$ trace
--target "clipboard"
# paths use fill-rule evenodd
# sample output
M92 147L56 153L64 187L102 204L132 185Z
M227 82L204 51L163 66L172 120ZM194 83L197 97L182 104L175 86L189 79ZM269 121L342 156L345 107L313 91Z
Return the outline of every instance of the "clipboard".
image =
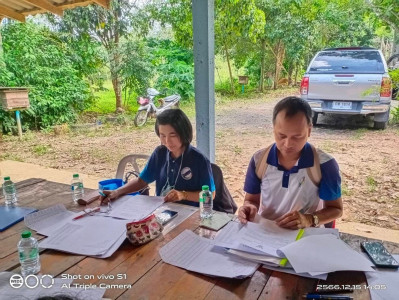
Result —
M28 207L10 206L1 205L0 208L0 232L4 231L5 230L15 224L23 220L25 216L33 212L37 211L37 209Z

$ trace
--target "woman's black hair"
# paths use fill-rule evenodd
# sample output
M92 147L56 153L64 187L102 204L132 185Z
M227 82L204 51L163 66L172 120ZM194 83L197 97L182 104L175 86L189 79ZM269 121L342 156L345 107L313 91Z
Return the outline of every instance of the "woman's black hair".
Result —
M191 123L188 118L182 110L178 109L168 109L158 115L156 119L155 127L155 131L158 137L160 136L159 131L159 125L169 125L173 127L176 132L179 136L181 141L184 146L188 146L191 142L193 137L193 131Z
M305 116L308 124L311 125L312 123L312 111L310 105L304 100L298 97L294 96L290 96L285 98L284 98L278 102L274 108L273 113L273 124L275 124L275 121L278 113L284 110L285 110L285 117L289 118L294 116L297 114L302 112Z

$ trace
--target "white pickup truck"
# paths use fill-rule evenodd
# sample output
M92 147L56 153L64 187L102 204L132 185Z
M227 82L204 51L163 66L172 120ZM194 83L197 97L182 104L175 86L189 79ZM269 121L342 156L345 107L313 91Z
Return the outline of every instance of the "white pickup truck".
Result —
M353 47L351 48L332 48L326 49L317 53L310 63L302 80L300 89L301 97L309 103L313 112L312 124L316 125L317 119L319 113L328 114L374 115L374 129L385 129L388 124L392 89L391 80L388 74L388 70L387 65L381 51L373 48L363 47Z

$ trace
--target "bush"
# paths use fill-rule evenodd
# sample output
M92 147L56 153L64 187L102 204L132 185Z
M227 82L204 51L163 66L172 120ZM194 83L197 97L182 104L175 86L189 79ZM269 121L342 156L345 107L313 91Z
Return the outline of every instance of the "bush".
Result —
M74 63L70 56L71 50L68 45L60 40L57 35L51 32L46 28L28 23L12 23L2 28L4 54L7 70L14 76L0 76L1 84L7 86L29 87L30 109L21 112L24 126L37 129L49 127L56 124L61 124L75 121L78 112L82 111L89 103L91 96L88 83L83 80L83 74L74 67ZM14 122L10 114L0 110L0 121L6 129Z

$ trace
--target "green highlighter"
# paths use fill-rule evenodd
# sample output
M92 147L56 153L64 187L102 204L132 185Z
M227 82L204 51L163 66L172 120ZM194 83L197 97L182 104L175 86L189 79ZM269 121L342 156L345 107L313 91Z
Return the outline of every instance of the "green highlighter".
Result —
M296 241L297 241L302 238L303 235L305 231L303 230L305 229L299 229L297 236L295 240ZM288 259L287 258L283 258L282 260L281 258L279 265L283 267L286 266L286 265L288 261Z

